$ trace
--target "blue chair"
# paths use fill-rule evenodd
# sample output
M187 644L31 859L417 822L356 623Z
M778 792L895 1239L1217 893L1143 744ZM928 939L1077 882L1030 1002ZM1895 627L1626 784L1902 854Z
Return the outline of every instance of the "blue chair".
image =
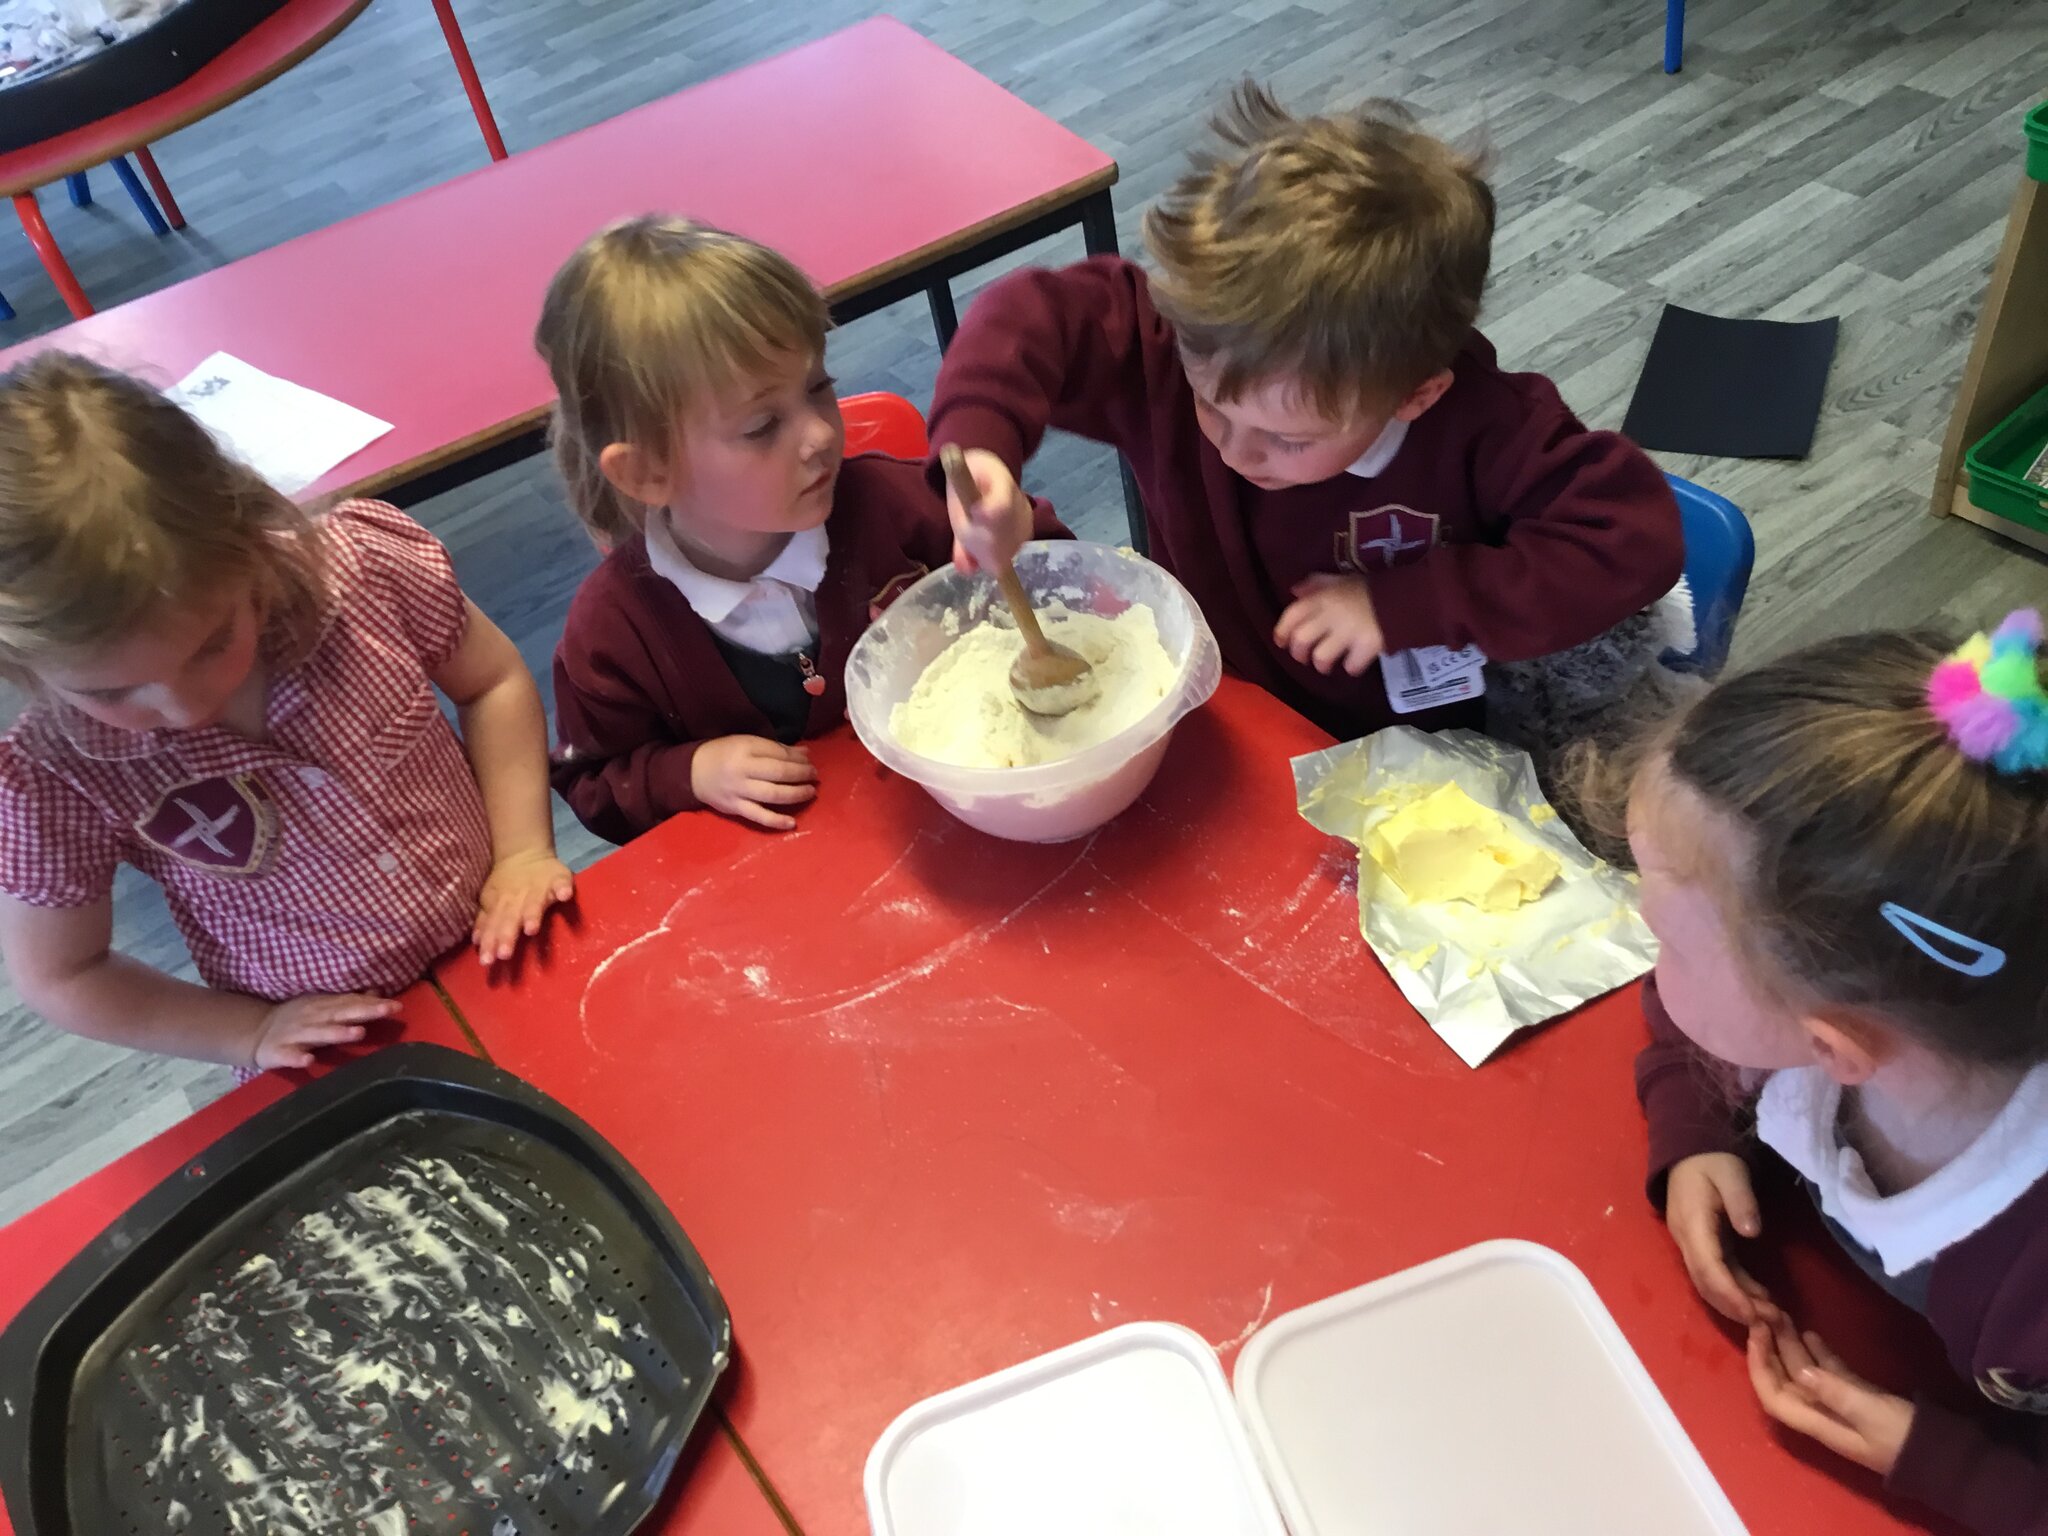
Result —
M1687 656L1666 658L1684 670L1713 675L1725 663L1754 565L1755 545L1753 532L1742 511L1726 498L1675 475L1666 474L1681 511L1685 551L1684 573L1693 604L1695 647Z
M108 163L144 218L152 233L161 238L169 236L170 226L125 156L117 156ZM66 178L70 199L73 205L80 208L92 205L92 196L86 172L77 172Z
M1682 68L1685 12L1685 0L1667 0L1667 8L1664 53L1664 72L1668 74L1676 73Z

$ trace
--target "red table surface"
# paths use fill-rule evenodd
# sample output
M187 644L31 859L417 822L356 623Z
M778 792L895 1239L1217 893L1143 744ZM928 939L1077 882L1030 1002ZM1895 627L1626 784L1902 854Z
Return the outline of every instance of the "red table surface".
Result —
M1645 1139L1630 1080L1643 1026L1633 988L1521 1041L1476 1072L1463 1066L1402 1001L1359 938L1352 855L1298 820L1287 759L1328 741L1268 696L1229 680L1213 703L1184 724L1148 797L1092 840L1048 848L997 843L950 821L913 784L883 772L843 733L815 745L823 792L793 835L760 836L708 815L681 817L581 877L581 921L509 987L454 973L450 993L492 1056L588 1116L649 1179L697 1242L732 1304L741 1365L732 1418L809 1536L865 1531L860 1476L869 1445L916 1399L1126 1320L1185 1322L1230 1355L1275 1314L1477 1241L1511 1235L1554 1246L1585 1270L1754 1532L1902 1530L1872 1498L1871 1478L1776 1440L1754 1403L1739 1348L1696 1299L1642 1188ZM1783 1262L1763 1267L1787 1300L1876 1378L1900 1386L1937 1367L1909 1322L1785 1205L1772 1215Z
M4 1326L76 1254L150 1190L223 1135L284 1096L312 1074L272 1072L238 1088L36 1209L0 1229L0 1328ZM706 1536L786 1536L786 1530L725 1434L709 1423L696 1436L687 1470L678 1472L661 1531ZM473 1050L431 987L422 984L406 992L399 1027L386 1026L375 1042L429 1041L468 1052ZM4 1506L0 1504L0 1536L13 1536L15 1527Z
M94 166L204 116L282 72L344 28L364 7L365 0L290 0L181 83L139 104L57 136L0 155L0 189L9 192L46 185L71 171Z
M749 235L784 251L831 295L857 291L872 275L1115 167L1111 159L894 19L879 17L45 335L0 354L0 366L49 347L82 350L168 385L218 349L394 423L394 429L319 481L306 494L378 481L442 460L451 447L545 408L553 393L530 340L548 278L584 239L610 220L650 211L674 211Z

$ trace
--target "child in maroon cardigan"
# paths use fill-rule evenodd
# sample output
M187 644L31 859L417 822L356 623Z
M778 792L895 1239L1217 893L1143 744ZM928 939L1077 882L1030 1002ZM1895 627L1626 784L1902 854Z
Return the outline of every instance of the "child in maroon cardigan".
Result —
M1652 1037L1636 1068L1652 1146L1650 1186L1701 1296L1748 1332L1749 1375L1769 1415L1886 1477L1887 1486L1981 1533L2048 1533L2048 942L2048 698L2040 685L2040 618L2024 611L1950 655L1924 636L1878 633L1832 640L1721 684L1656 738L1633 778L1628 831L1642 875L1642 909L1662 948L1646 998ZM1762 1230L1749 1167L1765 1148L1792 1167L1852 1260L1935 1327L1955 1368L1980 1388L1988 1410L1976 1418L1896 1396L1862 1379L1815 1333L1801 1332L1729 1250L1726 1229L1753 1240ZM1737 1140L1729 1068L1756 1089L1754 1141Z
M1227 664L1343 738L1360 735L1396 719L1389 688L1413 676L1407 661L1380 674L1383 654L1474 647L1493 663L1519 662L1590 642L1673 589L1684 561L1679 516L1668 485L1643 453L1616 435L1585 430L1542 376L1504 372L1474 325L1489 265L1495 203L1474 162L1414 129L1401 109L1379 103L1346 115L1297 120L1248 83L1217 123L1226 152L1201 158L1144 221L1157 275L1108 257L1058 271L1024 270L989 286L965 319L937 377L930 437L965 448L986 508L1021 506L1015 480L1050 426L1120 448L1144 493L1150 554L1188 586L1215 632ZM1405 691L1413 723L1434 727L1473 714L1426 707L1479 692L1477 656L1438 690Z
M882 604L955 551L943 508L916 466L873 454L843 460L844 428L824 358L826 305L787 259L748 240L676 219L642 217L603 230L570 259L551 283L535 338L558 392L553 440L573 504L608 556L574 597L554 664L558 742L553 783L590 830L621 843L677 812L707 807L777 831L795 826L791 811L815 797L818 776L802 743L844 718L843 668L855 640ZM1021 508L999 531L1007 541L1062 533L1046 509Z

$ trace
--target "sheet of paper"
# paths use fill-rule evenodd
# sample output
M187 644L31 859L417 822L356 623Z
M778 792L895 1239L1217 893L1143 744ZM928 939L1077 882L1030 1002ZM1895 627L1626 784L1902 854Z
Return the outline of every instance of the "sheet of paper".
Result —
M2042 449L2023 476L2027 481L2048 488L2048 445L2044 445Z
M392 425L335 399L266 373L227 353L215 352L166 394L198 418L226 448L285 494L296 494L391 429Z

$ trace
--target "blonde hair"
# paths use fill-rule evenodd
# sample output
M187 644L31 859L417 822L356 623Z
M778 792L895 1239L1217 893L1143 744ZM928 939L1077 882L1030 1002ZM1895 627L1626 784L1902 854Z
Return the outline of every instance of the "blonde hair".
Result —
M630 443L666 457L675 450L676 422L702 401L726 395L778 352L822 354L828 318L824 299L789 259L756 242L683 219L649 215L613 224L582 245L550 282L535 335L535 346L550 370L557 396L549 434L573 507L601 546L610 547L639 529L647 511L620 493L603 475L598 456L612 443Z
M296 660L313 644L324 605L324 567L318 527L299 506L222 450L199 421L145 383L80 356L48 351L0 375L0 674L31 684L39 663L88 653L131 632L163 604L190 601L237 577L254 581L259 614L282 630L287 660Z
M1418 130L1412 112L1394 101L1371 101L1345 113L1297 119L1260 85L1246 79L1211 124L1226 149L1194 156L1193 167L1144 216L1144 238L1160 269L1153 286L1158 302L1190 357L1220 365L1218 389L1226 401L1275 376L1294 376L1312 406L1334 421L1359 408L1388 409L1452 362L1476 321L1490 263L1496 209L1481 155L1458 150Z

